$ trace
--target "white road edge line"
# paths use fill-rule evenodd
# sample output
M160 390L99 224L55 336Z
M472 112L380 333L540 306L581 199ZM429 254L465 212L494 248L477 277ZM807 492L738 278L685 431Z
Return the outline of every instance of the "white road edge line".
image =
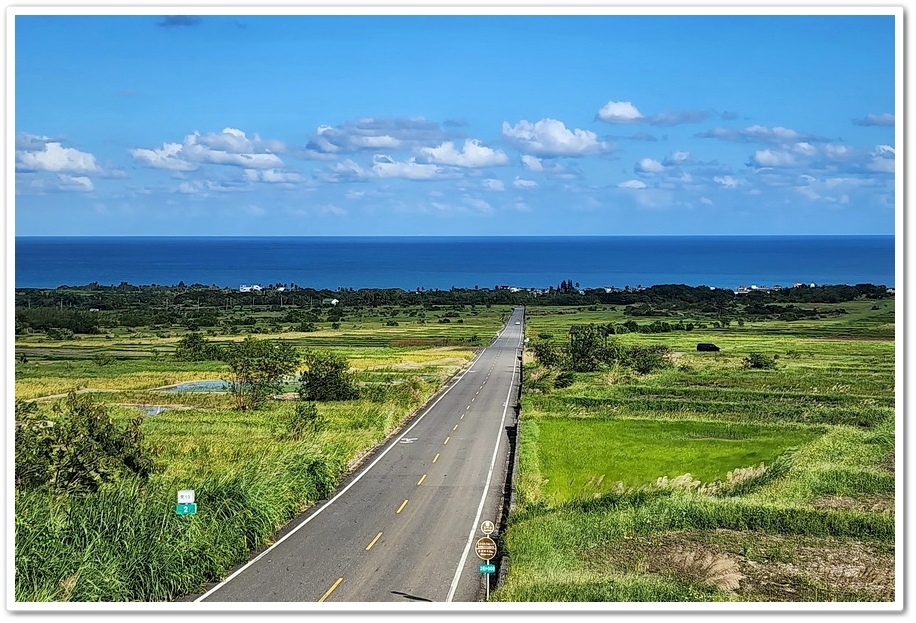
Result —
M518 366L513 364L513 372L502 416L501 423L486 482L478 508L476 516L469 535L468 540L451 585L445 602L452 602L455 593L462 573L465 567L480 520L494 470L500 444L500 439L503 432L510 397L513 390L515 376ZM519 342L515 349L517 358L518 349L522 345L523 330L519 338Z
M406 429L393 438L388 447L383 450L376 459L361 472L345 487L301 523L265 550L208 591L193 601L200 602L217 591L298 531L327 508L357 482L394 447L399 444L400 438L411 430L455 387L460 383L468 372L487 349L483 349L475 358L468 367L454 383L450 386Z

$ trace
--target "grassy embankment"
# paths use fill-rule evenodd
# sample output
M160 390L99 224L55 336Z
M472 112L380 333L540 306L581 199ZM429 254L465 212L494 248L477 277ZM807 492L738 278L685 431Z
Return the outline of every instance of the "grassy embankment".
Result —
M246 333L262 338L287 339L301 347L329 348L348 357L362 384L389 387L385 400L359 400L319 404L319 412L327 423L323 431L299 441L276 435L285 414L294 409L294 400L275 400L259 412L237 412L228 394L191 392L167 393L157 388L185 381L227 379L227 366L218 362L178 362L170 354L183 329L156 327L140 331L115 330L62 343L39 335L17 337L16 399L36 400L47 413L61 400L53 396L75 389L94 392L94 397L108 406L114 421L127 421L141 409L157 405L168 409L145 418L142 430L147 444L154 448L158 470L144 487L130 480L106 486L94 494L56 495L41 491L16 491L16 601L162 601L199 591L268 542L277 529L319 499L329 497L340 480L371 447L384 439L474 355L473 335L484 345L499 329L510 308L495 308L463 311L449 323L437 323L432 312L427 322L399 320L397 327L377 315L349 317L338 329L300 333L279 325L268 314ZM194 489L199 512L190 516L175 515L176 492L181 489ZM243 339L244 335L224 335L211 331L214 341Z
M884 300L875 310L871 301L843 304L849 313L836 318L791 322L771 321L713 330L611 336L625 344L665 344L673 350L673 367L643 376L620 368L578 375L572 387L526 391L523 397L517 503L500 545L509 558L508 577L490 597L493 601L636 602L687 601L894 601L895 539L894 302ZM570 324L624 322L621 311L529 308L527 335L536 341L542 333L564 341ZM776 370L745 369L741 363L752 351L778 357ZM713 342L723 349L717 353L695 352L697 342ZM544 374L526 355L528 378Z

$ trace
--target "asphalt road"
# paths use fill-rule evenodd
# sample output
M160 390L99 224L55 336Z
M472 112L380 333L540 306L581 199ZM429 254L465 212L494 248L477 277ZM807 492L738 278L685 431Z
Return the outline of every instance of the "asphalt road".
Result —
M485 580L477 568L482 561L474 551L484 519L498 523L507 468L508 446L507 425L514 422L520 348L523 338L523 311L517 308L501 333L432 403L357 470L330 500L301 516L273 545L195 600L199 602L466 602L479 600Z

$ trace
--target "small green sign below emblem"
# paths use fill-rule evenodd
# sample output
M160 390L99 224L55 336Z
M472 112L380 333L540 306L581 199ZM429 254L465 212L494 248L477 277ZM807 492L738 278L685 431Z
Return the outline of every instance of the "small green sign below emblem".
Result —
M175 510L176 514L180 515L184 515L195 514L197 509L197 504L192 502L190 503L182 503L176 504Z

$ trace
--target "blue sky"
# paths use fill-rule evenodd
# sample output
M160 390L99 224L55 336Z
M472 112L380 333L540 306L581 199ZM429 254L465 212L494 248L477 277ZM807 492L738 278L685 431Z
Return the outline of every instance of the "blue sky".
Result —
M895 230L895 35L893 15L584 15L424 16L210 15L16 15L15 20L15 145L7 145L15 170L15 235L650 235L775 234L893 234Z

